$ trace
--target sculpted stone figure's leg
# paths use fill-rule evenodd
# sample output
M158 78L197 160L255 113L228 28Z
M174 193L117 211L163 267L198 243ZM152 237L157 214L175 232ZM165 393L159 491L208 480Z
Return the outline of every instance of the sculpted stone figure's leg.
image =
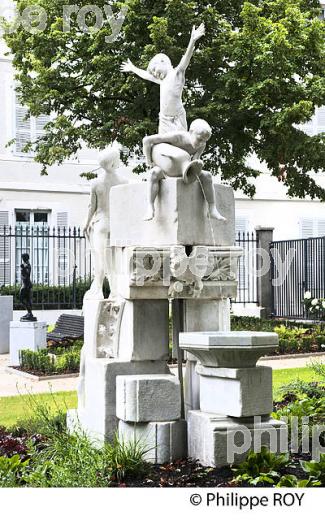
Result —
M155 209L154 207L155 201L159 192L159 186L160 180L164 179L164 174L162 170L156 165L149 173L150 176L148 182L148 207L146 215L143 220L152 220L155 214Z
M219 212L216 207L216 201L215 194L212 177L211 173L203 170L199 178L203 189L204 195L207 201L209 209L209 216L214 219L225 221L226 219Z
M104 299L103 290L103 284L106 272L106 247L108 244L107 224L104 219L95 223L94 223L90 238L91 244L92 256L94 264L94 279L89 292L88 291L87 296L95 297L97 299Z

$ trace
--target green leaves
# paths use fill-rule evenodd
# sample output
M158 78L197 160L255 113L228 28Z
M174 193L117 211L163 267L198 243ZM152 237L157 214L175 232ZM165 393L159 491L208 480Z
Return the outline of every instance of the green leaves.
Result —
M99 31L86 34L78 27L76 13L71 18L71 31L62 33L63 0L32 0L44 8L49 16L45 32L27 35L22 26L5 38L13 53L22 99L33 115L56 113L56 120L47 127L46 136L36 146L36 159L43 164L44 174L48 165L62 161L77 152L83 141L91 148L102 148L115 139L140 155L140 145L144 136L156 132L159 108L159 87L119 71L122 61L129 58L137 65L145 68L154 53L163 51L169 55L174 65L178 63L188 43L192 25L206 24L206 35L200 42L187 73L185 99L189 122L196 117L206 118L214 130L207 156L207 167L215 174L220 173L227 183L251 196L256 192L252 181L260 174L259 166L252 167L247 163L252 154L267 165L272 175L279 177L279 164L283 165L287 177L282 179L290 196L318 198L325 200L325 192L309 175L310 170L322 171L325 161L324 135L308 136L298 126L310 119L316 107L325 104L325 87L324 72L325 59L324 24L319 18L319 0L214 1L198 0L125 0L120 2L97 0L96 6L110 5L115 15L124 4L129 9L116 42L110 43L104 40L111 31L107 22ZM29 2L18 0L18 9L22 10Z
M325 482L325 454L323 453L321 454L320 455L320 459L318 462L314 461L301 461L300 463L303 470L312 477L318 479L324 486Z
M254 486L263 482L273 484L280 479L279 471L288 465L289 461L289 454L272 454L266 446L262 446L260 453L249 452L244 462L243 462L233 469L235 477L234 482L240 482L244 481Z

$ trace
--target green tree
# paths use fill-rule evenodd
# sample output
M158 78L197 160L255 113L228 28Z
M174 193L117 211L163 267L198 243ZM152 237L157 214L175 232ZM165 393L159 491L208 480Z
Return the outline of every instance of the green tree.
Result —
M298 126L311 118L316 107L325 104L324 58L325 54L324 32L325 24L319 20L319 0L158 0L95 0L97 6L111 5L115 14L125 5L128 10L121 32L113 43L105 41L112 31L106 22L100 30L84 33L78 27L74 14L70 32L63 32L63 4L75 4L75 0L17 0L18 11L35 4L44 7L48 16L46 30L30 34L21 26L5 37L13 54L21 99L33 115L55 113L55 118L46 126L46 135L35 144L36 160L42 164L44 174L48 165L61 162L78 151L84 141L89 147L102 148L114 139L140 154L142 140L145 135L156 132L158 115L158 87L133 76L120 73L120 64L129 57L137 66L145 67L155 52L167 52L175 65L179 61L187 45L192 25L205 22L207 35L199 42L198 49L188 70L185 100L189 121L198 116L207 119L213 128L213 136L209 144L208 168L236 188L241 188L250 196L255 192L251 181L261 173L247 165L247 158L253 153L266 164L272 174L283 181L290 196L319 198L325 201L325 192L307 172L321 170L325 164L324 133L309 137ZM89 4L88 0L77 0L80 7Z

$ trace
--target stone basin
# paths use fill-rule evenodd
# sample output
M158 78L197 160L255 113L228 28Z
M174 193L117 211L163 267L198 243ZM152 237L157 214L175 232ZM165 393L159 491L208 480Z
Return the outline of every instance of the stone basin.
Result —
M273 351L278 345L278 335L275 333L248 331L218 332L198 332L180 333L180 347L194 356L203 366L210 367L241 368L255 367L259 358Z

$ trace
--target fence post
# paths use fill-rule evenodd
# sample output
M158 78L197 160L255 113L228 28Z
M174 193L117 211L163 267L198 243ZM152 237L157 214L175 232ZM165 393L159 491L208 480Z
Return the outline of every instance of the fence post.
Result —
M259 305L262 309L261 316L267 318L271 316L273 312L273 302L271 269L270 268L264 273L257 277L257 296ZM270 255L270 245L273 240L273 234L274 228L259 226L255 228L257 241L257 248L265 251ZM263 266L263 259L259 253L257 252L256 264L258 273ZM271 257L270 259L270 266L271 264Z

